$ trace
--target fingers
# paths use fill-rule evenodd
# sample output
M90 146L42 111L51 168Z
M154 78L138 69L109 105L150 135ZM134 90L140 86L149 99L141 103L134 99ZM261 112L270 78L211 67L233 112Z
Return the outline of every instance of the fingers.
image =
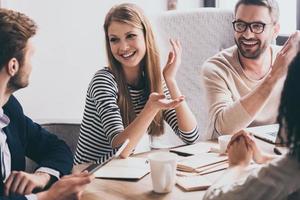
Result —
M297 52L299 51L300 32L300 31L297 31L291 35L285 43L280 52L283 55L287 55L288 57L288 55L292 56ZM290 51L294 49L295 49L295 51ZM293 55L290 55L291 54Z
M169 53L173 52L173 60L171 61L174 61L176 57L181 56L182 48L182 47L179 40L177 39L170 39L170 43L172 47L172 51Z
M236 139L240 137L240 136L244 134L244 130L242 130L232 136L230 141L228 145L229 146L236 141Z
M4 188L4 194L5 196L9 196L11 186L13 182L14 178L14 171L13 171L8 178L5 183Z
M241 140L245 140L246 144L245 144L247 148L250 148L251 147L250 143L249 143L247 138L251 139L250 138L250 133L244 130L242 130L232 136L231 140L228 145L229 148L233 143L238 142L242 137L243 139Z
M167 97L163 94L161 94L154 92L152 93L151 93L149 98L152 100L157 101L161 99L165 99Z
M23 172L21 172L13 171L5 183L4 189L4 193L7 197L8 196L11 194L15 194L24 195L32 193L33 190L36 186L33 181L34 180L31 180L27 173Z
M179 97L173 100L169 100L170 102L165 104L165 109L169 109L174 108L178 106L184 101L184 97L182 96L180 97Z
M168 58L167 65L170 65L174 62L175 56L173 51L169 52Z
M88 172L81 172L83 173L72 175L70 175L66 177L63 177L63 182L64 180L65 184L68 184L74 188L74 187L78 187L77 191L81 191L81 187L86 185L90 183L95 178L93 174L89 174Z
M85 170L85 171L78 173L67 175L64 176L60 179L67 179L71 178L82 177L89 176L89 172Z

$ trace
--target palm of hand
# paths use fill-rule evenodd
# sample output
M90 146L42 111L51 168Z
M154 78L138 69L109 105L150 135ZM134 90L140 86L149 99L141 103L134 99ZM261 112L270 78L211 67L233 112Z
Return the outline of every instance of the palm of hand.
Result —
M164 109L170 109L174 108L180 104L184 99L183 95L175 99L167 99L165 95L164 94L152 93L151 93L149 97L149 101L155 109L159 109L157 110Z
M300 31L297 31L291 35L284 45L281 50L278 54L276 58L273 67L273 69L280 77L287 73L286 72L288 67L288 66L291 62L299 50L300 35Z
M179 65L180 67L181 62L182 48L180 42L177 40L170 39L170 42L172 46L172 50L170 51L168 56L168 60L163 70L163 73L165 80L170 79L174 79L176 75Z

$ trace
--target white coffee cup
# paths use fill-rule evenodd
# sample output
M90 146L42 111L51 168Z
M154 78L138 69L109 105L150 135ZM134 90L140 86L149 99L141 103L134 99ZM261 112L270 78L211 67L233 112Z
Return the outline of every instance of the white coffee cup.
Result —
M231 139L232 135L222 135L218 137L219 149L220 153L224 154L226 151L228 145Z
M171 192L175 184L177 161L177 155L173 153L165 152L156 152L158 153L153 153L149 155L150 166L151 172L152 183L154 192L159 193L166 193Z

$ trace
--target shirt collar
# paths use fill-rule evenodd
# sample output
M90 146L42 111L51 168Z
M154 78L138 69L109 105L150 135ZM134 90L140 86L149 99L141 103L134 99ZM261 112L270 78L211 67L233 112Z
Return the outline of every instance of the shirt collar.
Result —
M0 108L0 129L2 129L8 125L10 121L8 117L8 116L5 115L3 111L3 108Z

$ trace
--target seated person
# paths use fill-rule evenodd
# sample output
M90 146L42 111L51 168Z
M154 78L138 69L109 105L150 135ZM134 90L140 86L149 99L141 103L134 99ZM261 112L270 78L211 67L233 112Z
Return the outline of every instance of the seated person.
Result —
M289 148L289 153L277 159L273 159L262 154L252 137L243 131L233 136L231 141L228 147L229 167L221 179L209 188L204 198L206 200L222 200L235 199L244 200L248 199L263 200L300 199L300 106L299 108L300 96L299 80L300 74L300 51L290 66L281 97L281 101L279 109L278 123L280 124L280 130L279 134L284 142ZM249 170L248 166L252 158L256 163L267 163L267 164L253 170L249 176L241 178Z
M76 175L59 178L70 173L72 166L72 153L64 141L58 139L55 135L48 132L39 125L35 123L28 117L24 115L22 107L18 101L12 94L19 89L26 87L29 83L29 77L32 69L31 62L31 58L34 50L31 39L35 34L37 28L35 22L23 14L15 11L4 9L0 9L0 110L0 175L1 179L0 184L0 200L55 200L63 200L78 199L82 190L83 190L87 183L91 182L92 176L86 172ZM24 172L25 168L25 156L29 157L39 165L34 173L30 173ZM36 194L31 193L50 188L48 191L43 191ZM60 180L51 187L50 186L57 180Z
M164 120L171 126L176 134L186 143L192 143L196 141L199 135L196 120L185 101L177 85L175 78L176 73L180 65L181 53L182 49L178 40L170 40L172 48L166 65L161 73L158 50L155 43L152 30L149 22L138 7L133 4L123 4L112 7L105 19L104 27L106 43L106 49L108 57L108 67L100 70L95 74L88 88L83 119L81 126L79 139L74 160L75 164L89 162L96 162L100 163L112 156L120 145L128 138L130 142L121 154L121 157L126 157L132 153L134 149L142 146L149 149L150 141L147 131L150 136L158 136L164 133ZM163 78L165 82L163 85Z
M203 76L204 86L206 90L209 107L209 123L208 134L215 138L223 134L233 134L249 126L256 126L276 123L277 110L284 81L286 76L287 64L292 58L290 54L285 52L277 46L271 44L275 39L279 31L279 24L278 20L279 14L279 9L276 0L239 0L235 7L235 18L233 22L235 45L222 51L206 61L203 65ZM292 49L286 49L290 52L296 50ZM289 39L288 43L294 42Z

